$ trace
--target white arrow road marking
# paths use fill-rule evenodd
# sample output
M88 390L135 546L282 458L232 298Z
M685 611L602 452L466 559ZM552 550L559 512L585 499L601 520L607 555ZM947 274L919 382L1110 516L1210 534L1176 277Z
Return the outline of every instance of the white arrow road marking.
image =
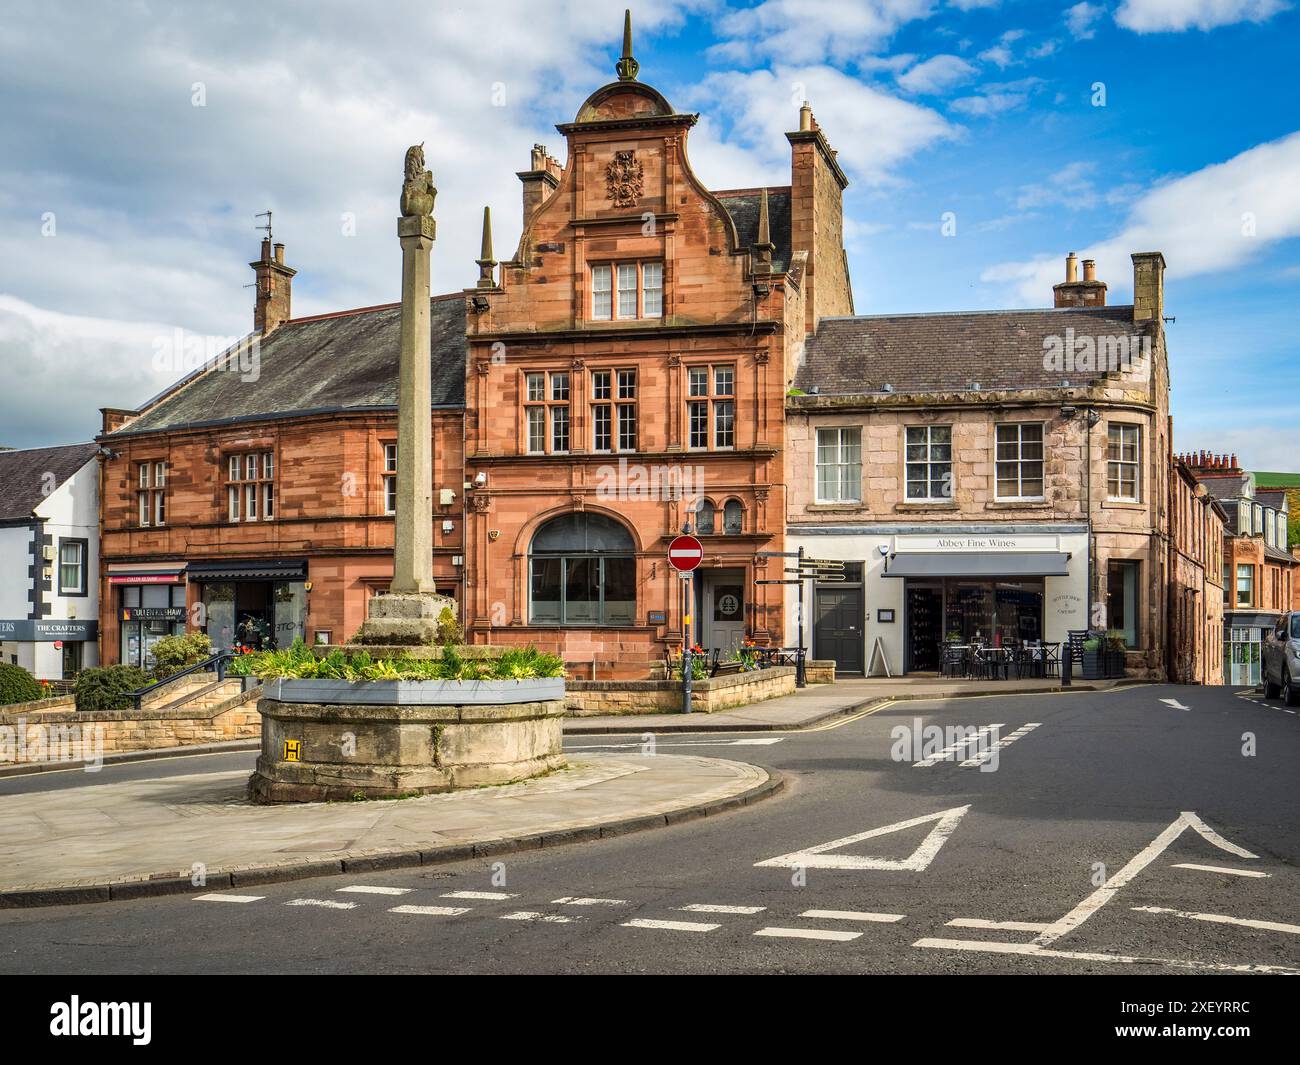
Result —
M970 807L966 805L880 827L803 850L755 863L756 867L808 868L843 870L896 870L919 871L927 868ZM898 859L827 853L862 841L915 827L933 821L937 823L915 851L905 859Z
M573 923L582 919L579 915L574 917L558 915L549 915L533 911L516 911L511 913L502 915L500 919L518 921L538 921L548 923Z
M975 756L959 763L963 767L978 767L991 760L996 752L1009 746L1020 738L1039 727L1042 723L1028 723L1012 733L1000 739L990 748Z
M1166 914L1193 920L1246 927L1270 931L1276 931L1300 935L1300 925L1287 924L1250 919L1239 918L1223 915L1191 912L1168 908L1152 906L1137 906L1131 908L1136 911L1158 914Z
M1159 700L1164 704L1169 706L1172 708L1184 711L1190 710L1190 707L1184 705L1175 699L1167 698Z
M1228 841L1206 825L1194 812L1182 812L1179 817L1102 886L1098 888L1064 916L1055 921L1034 940L1035 944L1044 946L1053 942L1080 925L1115 896L1120 889L1129 883L1190 827L1212 845L1242 858L1254 858L1258 856Z
M194 901L202 901L236 903L248 903L259 901L266 897L260 896L208 893L192 897Z
M413 889L393 887L357 885L338 888L337 891L344 893L358 893L400 896L411 892Z
M623 927L696 932L707 932L715 930L722 926L715 923L708 923L650 919L634 919L623 923Z
M830 930L795 928L769 926L754 932L754 936L806 939L845 942L861 937L863 933L840 930Z
M870 922L891 923L903 920L906 915L856 911L827 910L814 909L805 911L798 916L803 918Z
M1158 964L1201 971L1256 973L1270 973L1300 975L1300 969L1271 965L1214 963L1100 953L1074 952L1042 948L1032 943L1027 944L933 938L924 938L913 943L913 947L1022 955L1032 957L1129 964Z
M552 900L552 905L589 906L605 905L610 906L629 905L628 900L584 897L563 897Z
M392 913L431 916L458 916L470 912L469 908L459 907L408 905L402 905L391 908L388 912Z
M1254 878L1269 878L1271 874L1254 870L1237 869L1191 863L1173 863L1170 867L1185 869L1218 873Z

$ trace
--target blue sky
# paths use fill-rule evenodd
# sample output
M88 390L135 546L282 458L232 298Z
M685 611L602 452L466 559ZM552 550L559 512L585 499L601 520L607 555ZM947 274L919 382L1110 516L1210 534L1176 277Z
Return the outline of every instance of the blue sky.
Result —
M1300 14L1281 0L1126 0L1075 4L1020 0L767 0L758 4L657 0L633 8L641 78L702 119L690 138L694 168L712 188L789 183L786 131L806 95L852 182L845 199L848 250L859 314L1048 305L1067 250L1095 256L1114 303L1129 301L1131 250L1165 251L1176 447L1235 451L1253 468L1298 470L1295 316L1300 294L1300 103L1294 72ZM390 1L359 14L354 4L234 2L223 6L146 2L111 14L60 3L18 4L0 42L0 362L10 383L0 396L0 443L29 446L91 436L100 405L135 406L176 376L155 363L156 341L176 328L227 336L249 329L253 213L272 206L293 266L298 315L393 300L399 252L390 227L403 147L422 139L440 190L434 284L448 290L472 283L480 206L493 205L499 257L518 239L518 180L534 140L563 155L554 123L567 121L590 90L610 79L619 41L619 10L578 3L501 0L473 17L467 5ZM939 231L945 211L956 215L956 236Z

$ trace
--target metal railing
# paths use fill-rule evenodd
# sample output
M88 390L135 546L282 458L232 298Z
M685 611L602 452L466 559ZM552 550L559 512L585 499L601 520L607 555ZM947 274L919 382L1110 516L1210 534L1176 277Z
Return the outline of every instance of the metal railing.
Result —
M134 711L141 711L143 700L150 695L188 676L201 672L211 671L215 673L217 682L225 681L227 664L238 656L230 650L221 650L194 664L140 689L128 693L132 699Z

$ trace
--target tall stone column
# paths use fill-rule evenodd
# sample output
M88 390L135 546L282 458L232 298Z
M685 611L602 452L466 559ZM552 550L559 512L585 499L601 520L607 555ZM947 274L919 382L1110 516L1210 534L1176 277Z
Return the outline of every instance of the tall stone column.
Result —
M401 306L394 572L390 592L400 594L427 594L435 591L432 573L432 483L430 317L430 254L435 235L435 222L427 214L405 214L397 221L403 261Z

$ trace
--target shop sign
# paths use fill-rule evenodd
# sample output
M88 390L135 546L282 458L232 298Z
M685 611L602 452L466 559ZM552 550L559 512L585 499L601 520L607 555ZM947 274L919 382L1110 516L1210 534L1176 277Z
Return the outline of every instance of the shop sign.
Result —
M121 621L141 621L164 620L175 621L184 620L186 616L186 608L182 606L173 607L141 607L121 608Z
M53 642L63 640L78 642L94 641L98 635L98 621L16 619L12 620L0 620L0 640L24 642Z
M936 536L897 536L895 551L950 551L973 552L1004 551L1060 551L1059 536L1047 534L1000 535L996 534L960 535Z

